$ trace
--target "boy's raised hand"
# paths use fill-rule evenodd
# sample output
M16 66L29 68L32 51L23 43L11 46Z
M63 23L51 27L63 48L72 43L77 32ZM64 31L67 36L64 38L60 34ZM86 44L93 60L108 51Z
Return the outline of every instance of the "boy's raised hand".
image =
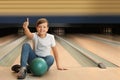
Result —
M27 18L25 22L23 24L23 28L28 28L29 24L29 18Z

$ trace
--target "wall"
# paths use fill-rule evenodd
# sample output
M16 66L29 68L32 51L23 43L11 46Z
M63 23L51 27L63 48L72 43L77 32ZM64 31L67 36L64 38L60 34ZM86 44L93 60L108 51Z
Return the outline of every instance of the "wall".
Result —
M0 15L14 15L12 16L19 15L67 15L65 16L72 15L119 15L120 13L120 0L0 0Z

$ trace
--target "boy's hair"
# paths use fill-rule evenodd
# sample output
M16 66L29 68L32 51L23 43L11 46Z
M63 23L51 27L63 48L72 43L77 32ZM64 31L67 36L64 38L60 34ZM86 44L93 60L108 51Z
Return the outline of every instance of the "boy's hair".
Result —
M38 19L36 23L36 28L39 24L46 23L47 22L48 24L48 20L45 18L42 18Z

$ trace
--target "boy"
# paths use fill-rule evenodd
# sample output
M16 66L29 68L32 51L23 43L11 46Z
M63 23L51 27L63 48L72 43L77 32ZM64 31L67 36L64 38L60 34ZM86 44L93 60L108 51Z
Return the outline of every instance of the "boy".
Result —
M26 72L27 67L26 69L27 64L29 65L32 60L37 57L43 58L47 63L48 67L48 69L51 67L54 61L54 58L55 56L56 64L58 70L66 70L65 68L61 68L59 63L58 56L58 52L57 52L55 40L53 35L52 34L48 34L47 32L49 28L48 26L48 22L47 19L43 18L39 19L36 24L36 28L37 32L35 33L31 33L28 27L29 25L29 20L27 17L27 21L24 22L23 25L24 32L27 37L32 40L33 40L34 44L34 50L32 50L31 46L27 43L23 44L22 48L21 57L20 65L21 67L18 73L18 79L24 79L26 76L27 70ZM50 49L52 49L53 53L54 57L51 55L50 53Z

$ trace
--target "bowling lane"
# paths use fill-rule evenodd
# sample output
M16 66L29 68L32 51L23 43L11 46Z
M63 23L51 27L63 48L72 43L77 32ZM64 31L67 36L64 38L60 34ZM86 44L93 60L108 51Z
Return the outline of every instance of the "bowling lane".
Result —
M3 36L5 37L0 37L0 48L1 48L13 41L20 37L21 36L14 34L10 34L12 35Z
M78 63L79 62L75 60L71 54L70 56L70 54L58 41L57 44L57 48L59 56L60 62L62 65L68 68L80 68L82 65Z
M109 36L105 35L102 35L103 36L105 37L101 37L101 35L100 35L97 36L95 33L95 35L93 34L91 35L83 35L90 38L96 40L103 42L103 43L111 45L116 47L120 49L120 40L119 42L120 36L116 36L108 35ZM110 37L111 37L111 38L110 39Z
M95 67L87 67L89 68L81 67L81 66L78 62L77 63L75 59L74 61L74 58L70 55L68 53L58 42L57 45L58 47L57 48L59 52L60 64L61 62L63 66L69 69L69 70L64 71L60 71L56 69L55 62L54 64L51 68L48 73L47 72L44 76L38 77L34 77L30 75L32 74L28 74L26 78L23 80L55 80L53 79L60 80L102 80L100 79L105 80L118 80L120 79L119 75L120 75L119 69L120 70L119 68L111 68L103 69L105 70ZM1 75L0 79L3 80L16 80L17 75L15 74L17 73L15 73L10 70L10 66L6 67L2 66L0 66L0 75ZM14 59L14 63L12 65L17 63L18 65L20 60L20 55L15 61Z
M81 35L75 35L77 36L73 35L66 35L70 38L68 39L72 39L73 40L81 46L88 50L101 57L119 66L120 66L120 53L119 55L120 49L119 48L108 44L106 44L100 41L95 40L85 36Z
M118 80L120 79L119 76L120 72L119 71L120 69L118 68L111 68L103 69L105 70L95 67L88 67L86 68L81 66L69 53L58 41L57 44L57 48L59 53L60 63L65 67L69 69L70 70L64 71L60 71L56 69L55 62L54 64L49 71L49 72L44 75L45 76L39 77L34 77L30 75L32 74L28 74L26 78L23 80L55 80L53 79L60 80L90 80L88 79L93 80L114 80L112 79ZM0 73L1 77L0 79L5 80L16 80L17 75L15 74L17 73L15 73L10 70L11 66L0 66ZM20 60L20 56L18 55L19 56L15 59L14 60L13 64L12 62L11 65L18 64L19 64ZM20 53L21 48L18 47L18 50L16 47L15 50L17 50L18 53ZM14 58L8 57L6 59L12 59ZM28 42L31 43L31 41ZM14 56L14 54L11 55ZM106 77L103 76L107 75L106 76Z
M14 61L19 55L21 50L20 50L22 45L24 42L25 40L26 42L26 36L21 36L23 37L18 38L5 46L2 48L0 50L1 54L0 52L0 66L11 66L11 65Z
M70 42L58 36L56 36L56 40L68 51L71 56L72 54L72 58L73 56L75 60L79 62L79 64L83 67L97 67L97 62L89 57L85 55L81 52L80 51L77 47L76 49L76 45L69 43Z
M109 35L97 34L93 34L92 36L100 37L101 38L108 39L113 41L117 41L120 42L120 35Z

